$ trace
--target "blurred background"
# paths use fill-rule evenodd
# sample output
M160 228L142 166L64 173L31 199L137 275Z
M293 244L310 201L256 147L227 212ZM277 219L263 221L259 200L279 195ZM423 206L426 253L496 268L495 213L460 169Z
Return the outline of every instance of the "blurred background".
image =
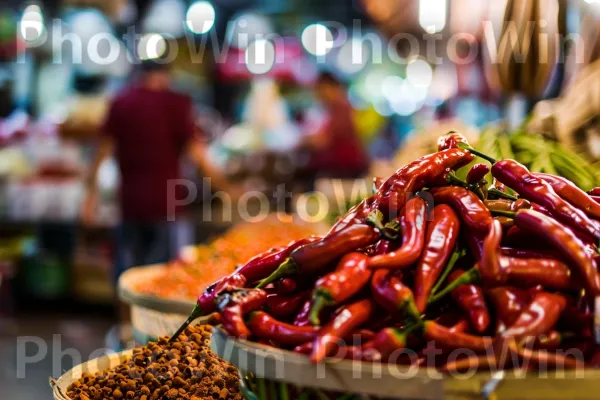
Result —
M100 347L120 348L132 338L120 322L115 275L144 261L133 261L116 268L124 239L114 231L136 221L123 206L122 180L126 164L140 147L149 155L162 153L161 147L144 147L146 130L151 138L158 118L171 126L190 116L168 118L191 106L190 140L197 144L195 155L181 158L181 169L168 178L185 177L196 184L198 194L187 207L174 252L148 263L167 263L171 269L137 289L150 296L192 299L212 279L252 255L250 251L212 266L214 252L249 247L255 251L275 246L283 225L268 218L254 223L250 234L238 207L229 215L202 182L211 177L236 200L249 190L266 194L269 211L298 213L296 200L315 188L331 199L341 187L345 203L356 201L348 196L358 181L369 191L372 176L386 177L403 164L433 150L436 138L450 130L460 131L490 153L516 157L535 170L561 173L587 189L597 186L596 162L600 155L598 116L600 109L600 0L353 0L325 1L305 0L101 0L26 1L4 0L0 6L0 361L0 381L11 398L46 398L50 363L34 366L27 383L14 377L16 336L35 335L51 341L53 334L62 333L63 347L75 347L85 354ZM113 101L119 97L144 103L144 95L127 92L140 83L149 87L157 85L185 96L160 98L155 112L137 114ZM91 191L95 194L94 210L83 219L82 208ZM274 193L282 184L289 195L282 203ZM215 272L199 278L183 267ZM118 134L142 130L124 144ZM117 151L102 153L109 136ZM67 356L61 368L67 370L72 362ZM332 210L322 224L336 218ZM321 229L311 226L295 234ZM146 174L152 169L152 160L146 162Z

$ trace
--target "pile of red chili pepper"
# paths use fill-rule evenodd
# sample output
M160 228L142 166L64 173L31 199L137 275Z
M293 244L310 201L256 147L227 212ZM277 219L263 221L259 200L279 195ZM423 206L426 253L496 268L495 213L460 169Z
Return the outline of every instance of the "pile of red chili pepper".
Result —
M374 194L350 210L325 236L304 239L254 257L237 271L213 284L199 297L195 308L185 326L200 316L218 312L225 330L232 336L306 354L315 363L332 356L365 361L415 364L450 371L491 368L571 368L600 365L594 334L594 298L600 294L600 274L597 269L600 232L600 188L585 193L563 177L532 173L513 159L494 160L472 148L460 134L451 133L439 139L438 150L403 167L387 180L374 179ZM465 181L457 178L456 169L469 168ZM484 181L490 171L494 182ZM476 155L488 162L476 163Z

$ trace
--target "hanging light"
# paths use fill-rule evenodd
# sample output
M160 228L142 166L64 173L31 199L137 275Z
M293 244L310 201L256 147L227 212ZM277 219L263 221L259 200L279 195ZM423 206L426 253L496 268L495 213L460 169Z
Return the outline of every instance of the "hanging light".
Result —
M20 23L20 34L23 39L28 42L33 42L41 38L44 32L44 18L41 10L38 5L29 5L24 11Z

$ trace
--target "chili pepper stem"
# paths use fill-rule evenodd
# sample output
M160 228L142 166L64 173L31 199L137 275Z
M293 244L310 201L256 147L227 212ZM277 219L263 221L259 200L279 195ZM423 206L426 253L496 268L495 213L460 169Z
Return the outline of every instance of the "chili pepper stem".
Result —
M488 195L494 195L500 198L502 198L515 201L518 200L518 197L512 195L507 193L505 193L495 188L489 188L488 191Z
M291 276L297 273L298 267L292 258L288 258L270 275L264 279L260 281L256 288L261 289L265 287L269 284L274 282L282 277Z
M501 216L510 218L514 219L516 215L516 212L499 210L490 210L491 214L494 216Z
M433 288L430 295L430 299L436 294L440 287L447 278L459 259L460 259L466 255L466 250L462 248L457 247L452 254L444 270L440 276L437 282Z
M468 188L470 185L465 181L459 178L455 173L451 172L449 173L448 173L446 177L446 181L451 185L459 186L461 187Z
M324 307L333 304L332 300L327 297L321 293L317 293L313 298L313 302L309 316L309 320L312 325L316 326L320 325L320 320L319 316Z
M195 306L187 320L183 323L177 331L173 334L169 340L169 343L174 343L177 339L193 321L205 315L205 314L200 308L197 304Z
M444 288L444 289L434 296L428 300L428 304L434 303L438 301L444 297L449 294L458 287L464 284L468 284L476 282L480 280L481 276L479 270L476 268L472 268L464 273L457 279Z
M492 165L496 163L497 160L475 149L471 146L466 143L462 142L461 143L457 143L457 147L461 149L466 150L477 156L478 156L491 163Z
M421 319L421 314L417 308L417 307L412 297L407 300L406 300L405 304L403 308L406 316L418 323L416 324L420 323Z

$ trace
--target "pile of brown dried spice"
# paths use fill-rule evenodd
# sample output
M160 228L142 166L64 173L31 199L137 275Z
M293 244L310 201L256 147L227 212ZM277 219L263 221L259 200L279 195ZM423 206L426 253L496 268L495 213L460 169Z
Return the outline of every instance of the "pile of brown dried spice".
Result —
M115 368L92 375L86 373L69 387L67 394L72 400L105 399L132 399L136 400L181 399L197 400L220 399L242 399L239 388L239 377L236 368L216 356L209 348L211 326L188 327L175 343L168 343L168 338L160 338L157 343L152 342L143 347L134 349L132 357L128 360Z

